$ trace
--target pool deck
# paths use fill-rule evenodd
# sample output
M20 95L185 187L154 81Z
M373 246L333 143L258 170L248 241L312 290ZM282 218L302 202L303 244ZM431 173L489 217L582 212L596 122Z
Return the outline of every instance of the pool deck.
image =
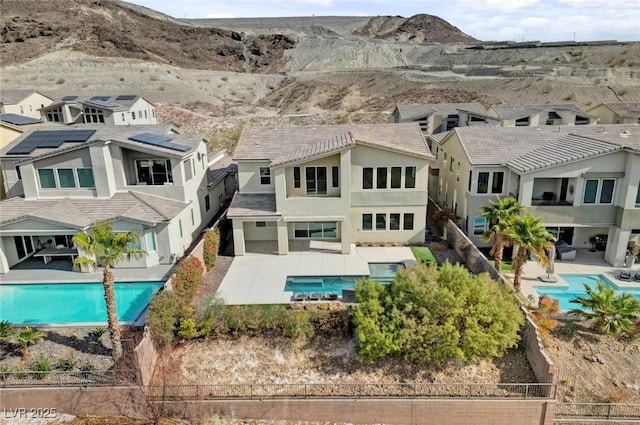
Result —
M55 283L96 282L102 282L103 268L98 268L96 272L86 273L82 273L64 270L50 269L41 268L43 269L12 269L8 273L0 275L0 284ZM127 281L164 281L168 278L169 272L174 265L160 265L147 268L112 268L116 282Z
M340 254L340 243L319 241L291 242L289 255L278 255L273 253L277 251L276 242L267 241L263 242L250 242L246 244L246 255L235 257L216 294L220 298L228 305L249 304L277 304L290 303L293 293L284 291L286 276L328 276L369 275L368 263L416 261L409 247L358 247L352 245L351 254Z
M604 275L620 289L628 288L633 289L640 288L640 282L633 280L636 273L640 273L640 265L636 264L633 268L611 266L604 259L604 252L591 252L586 249L578 249L575 261L562 261L556 260L554 263L554 273L550 276L556 279L556 282L545 282L540 280L539 277L548 277L545 269L536 261L528 261L525 266L521 291L527 297L531 296L537 299L539 294L532 288L535 286L552 286L565 287L569 285L558 275L566 274ZM631 281L625 281L618 279L621 272L631 272ZM508 272L509 277L513 278L513 275Z

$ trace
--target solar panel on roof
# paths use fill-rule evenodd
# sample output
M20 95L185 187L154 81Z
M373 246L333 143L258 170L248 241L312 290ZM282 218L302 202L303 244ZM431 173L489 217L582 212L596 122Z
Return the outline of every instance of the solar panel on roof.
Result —
M0 114L0 120L11 124L18 125L22 125L40 123L41 121L37 119L16 114L8 113Z
M132 100L136 98L138 96L134 95L120 95L116 97L115 100Z
M62 97L61 101L70 101L74 100L78 98L78 96L72 95L68 96L66 96Z
M97 130L57 130L55 131L35 131L27 136L13 148L7 152L7 154L18 155L31 154L35 149L42 148L58 148L66 142L86 142Z
M142 133L134 136L130 136L129 139L135 141L158 147L160 147L177 151L184 152L188 151L190 148L186 146L171 142L171 138L165 136L157 135L150 133Z
M101 107L110 108L120 107L121 105L106 101L98 100L91 100L86 102L86 103L96 105Z
M111 96L94 96L89 99L92 101L97 101L95 100L102 101L108 101L110 97Z
M71 134L66 138L65 142L84 142L90 138L96 131L97 130L75 130L71 132Z

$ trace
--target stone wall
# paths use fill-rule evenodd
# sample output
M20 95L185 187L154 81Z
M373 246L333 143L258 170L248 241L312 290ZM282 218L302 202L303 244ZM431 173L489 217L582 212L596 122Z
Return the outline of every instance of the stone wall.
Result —
M142 379L140 383L144 386L150 386L159 355L153 343L150 332L148 327L145 327L143 339L140 342L134 349L134 358L138 371L138 376Z

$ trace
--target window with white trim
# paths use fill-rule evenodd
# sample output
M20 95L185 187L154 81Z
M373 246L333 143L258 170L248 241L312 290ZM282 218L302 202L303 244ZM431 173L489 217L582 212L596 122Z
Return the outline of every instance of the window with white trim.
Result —
M275 221L258 221L254 223L257 228L276 228L277 226L277 222Z
M599 179L586 179L583 200L583 204L612 204L614 196L616 179L608 178L603 178Z
M473 223L473 235L481 235L486 229L487 225L487 221L485 217L475 217Z
M167 159L148 159L146 160L136 160L136 175L138 184L157 185L163 185L166 183L173 183L171 164L171 161Z
M259 167L260 183L260 184L265 185L270 185L271 183L271 179L270 168L268 167Z
M322 167L305 167L306 191L307 195L327 195L327 167Z

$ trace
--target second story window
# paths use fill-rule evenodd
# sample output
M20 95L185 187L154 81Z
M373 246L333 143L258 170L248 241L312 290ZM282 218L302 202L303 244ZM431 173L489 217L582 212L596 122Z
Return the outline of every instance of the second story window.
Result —
M50 168L42 168L38 170L39 185L41 189L57 189L94 188L95 186L93 174L93 170L90 168L60 168L56 169Z
M260 180L260 184L263 185L270 185L271 183L270 167L260 167L259 170Z
M38 173L40 184L41 189L49 189L56 188L56 184L55 180L54 171L53 169L38 169Z
M376 188L379 189L386 189L387 187L387 168L385 167L378 167L377 170L377 177Z
M480 194L484 194L488 193L489 179L490 172L479 172L478 174L477 193Z
M588 204L611 204L613 201L615 185L615 179L587 179L585 182L585 188L583 200L583 203Z
M166 183L173 183L171 164L170 160L166 159L155 159L151 160L136 160L136 168L138 184L157 185L162 185Z
M59 107L58 109L54 109L47 112L46 115L46 120L50 122L62 122L63 120L62 110Z
M369 167L365 167L364 169L363 167L363 189L372 189L373 187L373 168Z
M640 183L639 181L638 188L636 198L636 202L635 200L636 205L640 204Z
M494 194L499 194L503 192L504 172L494 172L493 175L492 182L492 186L491 193Z
M339 167L337 166L333 166L332 169L332 187L336 188L339 187Z
M396 189L401 188L402 168L403 167L391 167L391 187L392 189Z
M327 194L327 167L305 167L306 187L306 191L307 195L322 195Z
M414 166L407 166L409 167L405 167L405 188L415 188L416 186L416 167Z
M300 188L301 186L301 178L300 167L294 167L293 170L294 188Z
M104 118L103 111L93 108L85 108L84 111L84 122L87 123L103 123L105 122Z

